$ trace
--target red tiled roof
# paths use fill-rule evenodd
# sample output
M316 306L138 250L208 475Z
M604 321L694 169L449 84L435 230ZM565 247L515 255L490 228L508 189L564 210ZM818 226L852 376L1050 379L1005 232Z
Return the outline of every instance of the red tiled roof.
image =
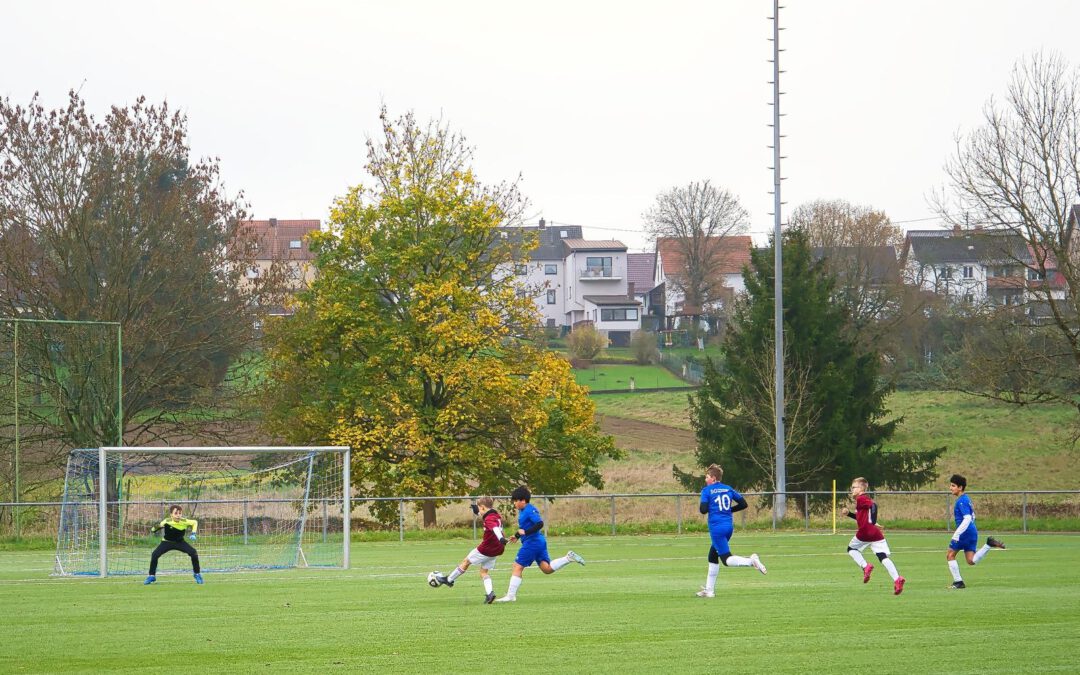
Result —
M633 284L637 293L644 293L649 291L655 286L654 279L656 257L655 253L627 253L627 281Z
M717 273L724 275L741 273L744 267L750 264L752 244L752 237L740 235L738 236L710 237L709 242L716 247L718 262ZM658 238L656 244L657 250L660 254L665 276L672 277L678 277L684 275L685 265L680 247L679 240L674 238Z
M259 243L256 260L312 260L315 256L310 250L307 235L320 229L320 221L316 219L288 220L271 219L243 221L240 226L253 229ZM295 240L300 242L298 248L291 245Z

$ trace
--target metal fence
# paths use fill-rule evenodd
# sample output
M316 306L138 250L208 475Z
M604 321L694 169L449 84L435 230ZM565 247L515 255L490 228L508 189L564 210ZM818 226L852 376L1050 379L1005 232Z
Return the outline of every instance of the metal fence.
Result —
M603 535L700 532L706 528L704 517L698 512L698 493L615 493L572 495L534 495L532 502L541 512L548 535L573 534ZM352 499L352 535L402 540L430 536L433 531L466 530L476 537L481 526L469 507L475 496L432 496L424 497L359 497ZM1080 491L1019 490L1015 491L970 491L982 530L1033 532L1080 532ZM838 493L835 512L832 492L787 492L787 516L778 523L771 507L774 493L744 493L750 508L735 514L736 528L817 532L854 529L854 521L839 516L839 508L847 503L845 493ZM879 507L879 523L888 530L909 529L952 531L954 524L952 510L954 499L945 491L879 491L873 495ZM56 537L62 502L0 502L0 537ZM436 527L424 528L422 510L425 501L435 501ZM495 503L507 522L514 522L513 508L507 496L498 496Z

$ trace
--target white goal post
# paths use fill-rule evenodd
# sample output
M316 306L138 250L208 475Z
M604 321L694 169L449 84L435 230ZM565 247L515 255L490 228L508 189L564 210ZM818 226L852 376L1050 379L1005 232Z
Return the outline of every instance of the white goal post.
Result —
M96 576L143 574L147 569L151 551L161 537L150 534L150 527L167 517L170 506L181 506L185 517L199 521L196 546L203 571L216 572L297 567L350 568L350 448L346 446L169 446L161 447L107 447L70 451L58 530L54 575ZM159 569L164 573L190 571L191 562L186 554L174 553L161 557Z

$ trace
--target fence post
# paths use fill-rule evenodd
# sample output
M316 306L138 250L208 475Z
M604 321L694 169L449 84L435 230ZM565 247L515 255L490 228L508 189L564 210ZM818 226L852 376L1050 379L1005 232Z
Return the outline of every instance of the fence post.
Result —
M775 504L775 502L778 496L777 493L773 493L773 498L774 506L772 510L771 508L772 514L772 529L774 532L777 528L777 521L776 514L777 510Z
M322 542L327 543L328 527L327 498L324 497L322 501Z
M472 521L472 535L474 542L477 538L477 524L478 514L474 514Z
M399 541L404 542L404 499L399 499Z
M610 499L611 523L611 535L615 537L616 531L616 505L615 498L613 495Z
M243 503L243 542L245 546L248 544L248 502L246 498Z
M950 504L950 498L949 494L946 494L946 500L945 523L945 529L947 530L951 529L951 522L949 510Z
M809 492L804 493L804 504L805 526L804 530L809 531L810 527L809 500Z
M675 495L676 503L677 530L677 534L682 535L682 516L681 499L681 495Z
M1028 498L1026 490L1023 494L1022 507L1022 531L1027 534L1027 504Z

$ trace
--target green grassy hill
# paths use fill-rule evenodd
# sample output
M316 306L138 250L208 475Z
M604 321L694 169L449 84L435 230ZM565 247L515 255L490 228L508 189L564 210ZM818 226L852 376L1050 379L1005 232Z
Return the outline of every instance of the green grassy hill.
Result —
M945 476L957 472L967 476L972 489L987 490L1024 489L1080 489L1080 449L1072 447L1071 434L1078 415L1066 406L1028 406L1020 408L952 392L897 392L887 401L892 415L905 418L887 448L892 449L914 449L946 446L947 450L939 464L939 473ZM620 446L628 450L627 467L634 466L643 454L651 458L650 465L666 466L653 482L669 485L671 460L663 461L666 452L655 443L636 443L637 433L620 434L619 420L647 422L685 431L690 429L686 392L641 392L632 394L614 394L594 397L598 412L605 420L605 428L615 435ZM667 448L679 461L685 461L692 450L684 436L676 436L682 439L679 448ZM945 488L937 484L926 487Z

